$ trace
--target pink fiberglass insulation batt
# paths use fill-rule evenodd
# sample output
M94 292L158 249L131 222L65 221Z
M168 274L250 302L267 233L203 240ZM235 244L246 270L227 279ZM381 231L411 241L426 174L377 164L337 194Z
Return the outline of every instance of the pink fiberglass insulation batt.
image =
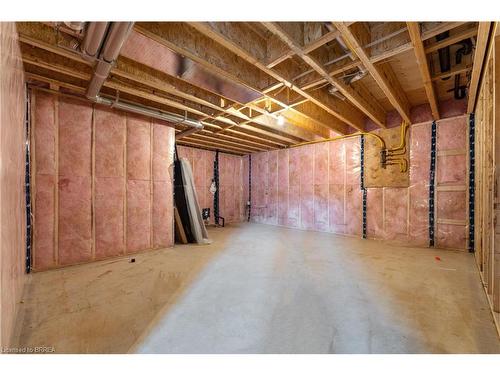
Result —
M132 115L79 101L71 100L34 90L32 94L34 146L33 156L35 172L34 191L34 270L40 270L108 258L134 252L173 245L172 163L173 159L174 130L162 123L143 117Z
M247 175L243 175L244 162L243 158L238 156L228 154L220 152L219 155L219 215L225 219L226 223L239 222L245 219L245 210L244 203L247 199L248 195L247 189L244 196L244 188L248 183ZM180 157L188 159L193 170L194 179L197 197L201 208L210 208L211 215L210 222L214 224L214 216L213 203L214 197L210 190L214 173L213 168L215 157L215 152L186 146L176 146Z
M360 138L356 137L333 142L302 146L282 150L276 151L252 154L252 221L261 223L274 224L295 228L328 232L360 237L362 233L362 192L360 184ZM367 188L367 238L387 240L395 243L416 246L429 246L429 190L431 127L427 114L424 110L413 114L428 121L410 127L408 142L410 149L410 186L400 188ZM437 129L436 212L436 241L439 247L459 249L465 249L465 219L467 215L466 196L466 116L461 116L438 121ZM246 156L245 164L249 163Z
M436 234L436 245L444 248L464 248L468 226L467 217L468 213L467 194L466 165L468 161L467 144L467 123L464 118L450 118L438 122L437 129L437 151L436 174L437 179L436 210L437 229Z
M58 104L59 158L58 203L58 260L61 265L74 264L92 260L92 180L91 176L92 170L91 164L92 116L92 105L80 101L65 99L59 99Z
M95 258L100 259L125 254L125 228L124 223L125 197L125 165L124 161L125 153L127 124L126 117L115 111L100 108L95 110L95 196L94 200L95 218Z

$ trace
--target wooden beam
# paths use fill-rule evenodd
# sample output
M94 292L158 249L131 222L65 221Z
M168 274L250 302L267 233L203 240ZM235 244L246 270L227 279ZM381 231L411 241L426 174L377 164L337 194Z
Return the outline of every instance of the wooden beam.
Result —
M458 65L450 69L450 71L442 73L438 73L438 74L432 76L432 81L435 81L440 80L444 78L450 77L455 75L458 74L466 73L472 70L472 65Z
M326 83L328 81L322 76L318 77L317 73L313 68L311 70L302 75L298 77L294 77L293 80L297 86L298 86L303 90L308 90L316 86ZM338 62L333 64L325 65L325 69L327 70L329 76L333 77L360 66L363 64L358 60L352 61L346 57Z
M225 110L220 106L221 98L219 94L212 93L149 67L132 60L123 57L119 57L114 68L112 69L111 74L119 77L128 79L151 87L216 110L221 111ZM53 29L47 27L38 23L19 23L18 28L20 33L19 38L22 43L35 47L41 50L91 67L92 63L84 59L78 53L59 47L56 43ZM35 51L27 51L31 55L40 55ZM224 97L225 102L229 105L233 102Z
M105 82L104 87L108 87L126 93L179 109L185 111L209 118L223 120L223 118L218 117L213 112L209 112L201 107L196 108L192 103L180 102L162 97L157 94L166 86L153 78L143 79L138 78L131 72L137 65L125 60L120 60L119 67L113 70L113 74L123 78L131 79L132 81L152 87L150 92L142 90L111 80ZM91 74L77 71L62 64L51 55L46 55L44 60L28 53L23 53L23 59L25 63L37 66L59 73L87 81L91 78ZM279 127L281 132L295 136L303 130L297 128L290 124L284 124ZM229 113L246 120L245 116L236 111L229 112L229 109L220 108L222 113ZM277 124L261 119L256 119L261 125L276 128ZM300 140L310 140L314 139L311 135L302 133ZM175 92L167 85L168 92ZM294 137L290 142L296 142ZM212 109L215 105L208 107ZM188 99L184 95L183 99ZM56 49L52 51L58 52Z
M131 87L111 80L106 80L103 86L125 93L133 95L159 103L175 108L202 116L208 115L206 113L174 100L169 99L158 95ZM23 54L23 59L24 63L41 67L45 69L60 73L87 81L91 78L91 74L78 72L53 62L47 62L32 58L32 57L26 54Z
M78 62L83 62L89 66L93 66L93 62L84 60L77 52L72 50L71 45L70 38L64 34L60 34L58 39L58 35L53 28L38 22L17 22L16 25L19 41L60 55Z
M434 120L439 120L440 116L439 114L438 103L431 78L427 59L423 44L420 35L420 27L418 22L407 22L408 31L412 42L417 63L418 64L424 87L431 109Z
M91 70L83 70L77 67L83 64L88 65L89 62L76 53L51 44L51 29L46 30L37 23L38 28L32 25L28 30L34 34L40 35L45 40L40 40L20 34L20 40L25 44L30 45L37 48L22 48L23 52L23 58L25 62L68 75L82 79L89 80L91 75ZM152 90L160 90L172 95L179 96L183 99L190 100L200 105L211 109L225 111L214 103L220 102L220 97L213 95L201 89L196 90L191 86L179 80L177 81L175 86L169 83L172 81L167 79L166 75L128 59L124 58L119 58L117 62L117 67L112 69L112 75L134 81L134 82L150 86ZM60 61L62 57L66 61ZM44 52L43 57L40 51ZM72 67L75 64L80 65ZM214 114L213 110L210 114ZM20 29L24 30L22 26Z
M425 49L425 53L428 54L437 51L442 48L452 45L461 41L467 39L471 38L477 35L477 31L478 31L476 27L471 27L463 30L457 33L452 34L447 38L440 41L428 45Z
M317 97L310 95L294 85L290 80L267 67L265 63L257 58L252 49L252 44L246 42L242 43L239 38L242 37L242 31L236 27L220 27L215 23L203 23L196 22L189 24L194 28L201 33L214 40L235 54L263 71L286 86L290 87L303 96L312 101L321 108L332 114L344 122L354 127L361 128L364 126L362 116L358 116L355 108L346 109L345 103L335 103L334 107L321 102ZM347 129L344 123L339 125L335 130L342 134L346 134ZM323 124L329 127L335 126L338 124ZM331 105L335 100L330 100Z
M411 122L409 113L410 109L410 105L405 93L402 89L390 65L386 64L382 64L375 66L370 60L370 58L367 52L362 46L359 35L355 35L351 29L344 22L333 22L334 26L340 31L342 37L349 47L351 51L355 53L369 72L394 107L403 119L408 122Z
M217 137L223 140L230 141L234 143L243 145L249 147L247 148L252 148L264 151L276 147L274 146L270 146L261 142L258 142L253 140L249 140L242 136L237 137L227 134L218 134ZM211 131L207 130L202 130L196 134L208 135L212 136L216 134Z
M157 90L179 95L182 99L195 101L200 105L227 113L229 108L217 107L216 103L220 97L209 96L204 90L197 91L181 81L174 82L176 86L170 85L171 80L163 76L157 77L153 69L149 69L134 61L123 58L119 58L117 65L112 71L112 75L130 80L137 83L151 87L151 91L146 93L147 99L158 103L158 97L153 93ZM52 44L53 29L40 29L40 25L36 24L24 28L21 25L21 30L27 30L34 35L45 37L43 41L30 36L20 35L23 42L57 56L61 56L72 61L91 65L77 54ZM47 56L43 59L39 58L34 54L25 53L25 62L59 73L87 81L90 79L90 73L76 70L71 68L71 64L65 65ZM231 132L232 136L263 143L270 147L285 146L297 141L290 139L285 141L280 136L279 140L273 133L242 129ZM40 81L61 86L81 94L85 93L85 88L68 83L30 73L28 77ZM107 82L104 87L111 87L133 95L139 95L145 97L140 91L133 87L128 87L118 82ZM176 108L184 110L188 109L187 103L178 102L167 99L159 99L164 105L172 104ZM192 110L190 106L188 111L209 117L213 112L206 113L206 108L201 112L202 106ZM284 126L281 131L286 131L288 127Z
M424 30L423 28L421 37L423 41L427 40L440 34L458 27L466 23L467 22L438 22L436 26L428 28L424 27L428 24L433 24L433 22L424 22L423 24Z
M263 151L263 149L247 146L242 144L224 140L217 136L213 134L212 135L206 134L195 133L189 135L190 138L202 141L211 142L223 146L240 149L249 152L256 152Z
M279 24L270 22L265 22L264 25L272 32L277 35L299 56L313 69L318 73L329 83L334 86L356 107L368 116L381 127L385 127L385 113L380 112L354 90L342 81L331 76L321 63L311 56L305 53L299 41ZM344 121L359 130L364 130L364 124L355 124L351 121L348 122L346 118L340 118Z
M474 55L473 66L468 93L468 101L467 112L470 113L474 112L477 98L479 91L479 85L484 63L489 45L490 34L492 23L490 22L479 22L476 45Z
M286 142L276 139L271 136L266 135L257 133L252 130L254 129L247 130L237 126L222 127L218 125L204 121L202 121L205 130L214 133L212 134L226 135L233 138L238 139L242 139L259 144L265 145L267 147L273 149L277 147L285 147L292 144L292 142Z
M285 116L290 117L292 113L294 113L300 116L305 116L305 118L312 119L311 121L315 122L320 125L327 123L333 124L336 123L340 123L340 120L329 113L325 111L317 111L318 107L312 101L307 101L296 105L285 110ZM324 130L328 130L327 134L323 132L322 135L325 138L329 138L329 131L338 129L338 126L332 126L328 128L324 128ZM314 116L309 116L309 114L314 114ZM314 120L317 116L318 120Z
M281 129L287 124L286 120L282 125L278 124L278 120L274 118L264 114L255 117L248 121L239 124L238 127L241 127L245 125L250 125L254 128L258 128L266 131L282 138L283 140L287 140L293 142L300 142L309 141L317 139L312 133L306 132L305 133L304 129L288 125L290 127L294 127L296 131L292 132L286 132Z
M231 51L225 48L216 41L200 32L191 26L183 22L141 22L135 24L135 29L147 37L154 40L172 50L197 62L210 71L239 83L251 89L259 92L264 88L270 85L272 81L270 77L253 64Z
M233 148L225 146L218 145L217 143L201 141L196 139L194 139L189 136L176 141L176 143L180 145L184 145L197 147L215 151L216 150L220 150L225 152L234 154L239 155L244 155L250 153L241 149Z
M178 97L207 107L220 112L224 112L226 108L221 106L221 96L205 90L179 79L173 77L137 62L123 57L119 57L114 68L112 70L111 74L118 77L123 78L142 84ZM233 103L225 98L224 98L225 103Z
M29 80L34 80L36 81L48 83L50 85L58 85L59 87L63 87L72 91L83 95L86 91L86 88L81 87L65 82L36 74L29 72L25 72L24 74L26 79Z
M245 129L241 127L237 126L232 128L227 129L223 129L224 134L234 135L234 136L246 139L252 139L261 143L265 143L267 145L272 148L283 147L293 144L289 141L284 141L278 140L271 136L265 134L261 134L257 132L253 129Z
M305 42L303 49L304 53L309 53L330 42L336 39L341 34L336 30L332 30L334 31L330 31L315 39L310 40Z
M279 38L273 35L268 39L267 46L267 50L266 59L265 63L267 68L272 68L294 55L293 51L290 50Z
M272 139L274 143L266 145L270 147L282 146L302 141L312 140L315 138L303 134L299 137L293 134L297 134L298 129L285 124L279 127L281 129L273 132L272 128L278 128L277 123L272 123L264 116L261 118L254 119L253 121L268 127L270 131L266 131L259 129L252 129L244 128L242 131L234 133L241 137L246 136L241 133L250 133L250 135L254 135L253 140L259 140L259 137L268 141ZM169 106L175 105L174 108L185 110L189 107L176 105L176 102L130 87L112 82L106 82L105 86L157 103ZM80 87L60 81L26 72L27 77L51 84L56 84L81 94L85 94L85 88ZM68 70L64 72L73 75L82 79L86 77L85 74ZM192 110L188 112L196 113L203 116L203 113ZM58 71L58 66L47 66L49 67ZM287 134L286 131L291 131L292 134ZM258 137L254 136L258 133ZM41 64L45 67L47 65Z
M386 60L409 51L413 48L411 41L405 43L401 43L397 44L385 51L380 53L371 55L369 60L374 64ZM422 41L427 40L441 33L448 31L465 24L465 22L445 22L438 25L422 32L421 37Z

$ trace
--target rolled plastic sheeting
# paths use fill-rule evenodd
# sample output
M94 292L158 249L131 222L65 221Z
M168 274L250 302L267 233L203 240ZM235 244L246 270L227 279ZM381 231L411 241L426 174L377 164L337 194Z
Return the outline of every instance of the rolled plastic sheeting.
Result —
M180 158L182 176L184 184L184 191L188 210L191 229L195 242L199 244L208 244L212 242L208 237L208 233L205 226L201 213L196 192L192 170L189 161L184 158Z

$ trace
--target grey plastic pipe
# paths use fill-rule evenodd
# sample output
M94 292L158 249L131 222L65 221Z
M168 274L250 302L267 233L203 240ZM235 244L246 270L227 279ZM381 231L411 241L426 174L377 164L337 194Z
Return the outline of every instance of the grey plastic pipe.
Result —
M183 117L179 115L141 106L136 104L128 103L121 101L116 101L98 96L94 100L96 103L119 109L126 111L151 117L173 123L172 126L173 127L177 124L183 124L188 126L198 131L199 130L203 129L203 124L199 121Z

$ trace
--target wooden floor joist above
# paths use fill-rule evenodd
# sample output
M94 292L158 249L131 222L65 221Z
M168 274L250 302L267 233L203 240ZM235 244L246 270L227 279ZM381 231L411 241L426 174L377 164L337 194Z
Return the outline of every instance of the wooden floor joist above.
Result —
M426 51L423 45L419 24L416 22L408 22L407 24L408 30L413 46L416 58L418 64L429 103L431 107L432 113L434 120L438 120L440 118L437 99L435 93L430 73L426 55Z
M370 123L383 128L390 113L395 112L404 120L410 122L410 108L428 103L435 119L440 118L439 103L453 98L449 77L458 76L460 84L468 87L469 112L473 108L481 75L482 63L488 52L488 38L494 23L455 22L216 22L140 22L135 24L131 44L141 42L151 55L155 48L163 48L159 56L174 56L185 64L177 74L172 61L154 61L149 55L141 59L128 52L118 58L100 94L113 100L117 95L138 104L189 117L202 123L206 129L179 141L196 143L201 147L215 149L224 147L229 152L245 154L265 150L288 147L294 144L365 130ZM28 81L40 87L55 88L83 97L93 73L95 61L83 58L79 50L86 31L72 32L56 23L19 22L17 26ZM452 60L449 70L439 71L438 50L453 47L473 38L474 54L464 56L460 64Z

